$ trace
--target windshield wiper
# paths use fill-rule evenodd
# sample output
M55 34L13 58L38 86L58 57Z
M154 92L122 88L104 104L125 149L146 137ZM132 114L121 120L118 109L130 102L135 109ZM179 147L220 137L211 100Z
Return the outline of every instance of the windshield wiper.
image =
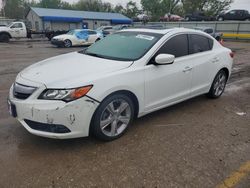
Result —
M85 51L85 54L88 55L101 58L104 58L104 56L94 53L88 52Z

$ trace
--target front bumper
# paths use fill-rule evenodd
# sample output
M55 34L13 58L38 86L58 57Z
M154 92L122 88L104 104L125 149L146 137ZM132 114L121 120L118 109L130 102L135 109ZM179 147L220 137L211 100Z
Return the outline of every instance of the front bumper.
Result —
M60 40L52 39L51 42L52 45L63 47L64 45L64 41Z
M85 137L89 135L89 129L92 117L99 103L87 97L84 97L72 102L66 103L62 101L50 100L38 100L37 97L45 88L45 86L41 87L28 98L24 100L18 99L14 97L13 92L13 85L10 90L9 97L10 102L15 105L16 110L17 114L17 120L32 134L44 137L59 139L64 139L80 137ZM54 131L53 133L54 127L58 127L60 126L64 127L67 131ZM46 129L41 129L41 125L47 126Z

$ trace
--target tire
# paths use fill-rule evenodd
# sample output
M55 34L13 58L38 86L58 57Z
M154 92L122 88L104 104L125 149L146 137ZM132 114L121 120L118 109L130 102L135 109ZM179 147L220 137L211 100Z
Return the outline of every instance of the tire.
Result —
M72 42L70 40L66 39L64 42L64 47L68 48L72 47Z
M105 141L111 141L121 137L127 130L134 118L134 105L131 99L127 96L123 94L115 94L110 96L103 100L97 109L92 119L90 130L90 134L97 138L97 139ZM120 112L118 111L121 110Z
M95 42L97 42L101 40L100 38L97 38Z
M216 39L217 41L221 41L221 37L217 36Z
M228 77L225 71L224 70L220 70L215 77L213 82L209 91L209 93L207 93L207 95L209 98L213 98L214 99L218 98L223 94L227 81Z
M190 17L186 17L185 19L186 21L190 21Z
M219 17L218 20L219 21L224 21L224 18L223 17Z
M1 33L3 34L0 34L0 42L3 42L8 43L10 39L9 35L5 33Z
M250 18L246 19L244 20L246 21L250 21Z

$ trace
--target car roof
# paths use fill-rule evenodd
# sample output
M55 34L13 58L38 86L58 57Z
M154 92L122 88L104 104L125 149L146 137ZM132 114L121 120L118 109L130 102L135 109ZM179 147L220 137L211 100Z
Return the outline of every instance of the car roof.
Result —
M211 27L204 27L200 26L198 27L194 27L194 29L205 29L203 30L208 29L214 29Z
M152 33L158 34L162 34L164 35L170 32L191 32L189 31L200 33L200 31L192 29L184 28L178 28L162 29L141 29L137 28L139 29L130 29L122 30L120 31L136 32Z

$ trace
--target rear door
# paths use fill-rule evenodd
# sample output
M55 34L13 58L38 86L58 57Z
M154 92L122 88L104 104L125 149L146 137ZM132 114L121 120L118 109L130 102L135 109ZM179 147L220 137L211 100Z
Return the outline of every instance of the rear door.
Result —
M213 40L203 35L195 34L189 34L189 58L193 60L192 62L193 74L192 80L191 95L195 95L203 93L207 91L210 87L216 67L216 64L218 64L219 60L214 51L212 50L213 46Z
M96 41L98 37L96 31L90 30L88 30L89 38L88 39L88 43L95 43L95 41Z
M158 51L151 60L149 64L145 68L145 110L148 112L158 109L167 105L189 97L190 93L192 74L192 67L193 60L188 57L188 35L184 34L174 36L167 41L165 43ZM155 57L160 54L173 54L176 58L173 64L163 65L154 65Z

